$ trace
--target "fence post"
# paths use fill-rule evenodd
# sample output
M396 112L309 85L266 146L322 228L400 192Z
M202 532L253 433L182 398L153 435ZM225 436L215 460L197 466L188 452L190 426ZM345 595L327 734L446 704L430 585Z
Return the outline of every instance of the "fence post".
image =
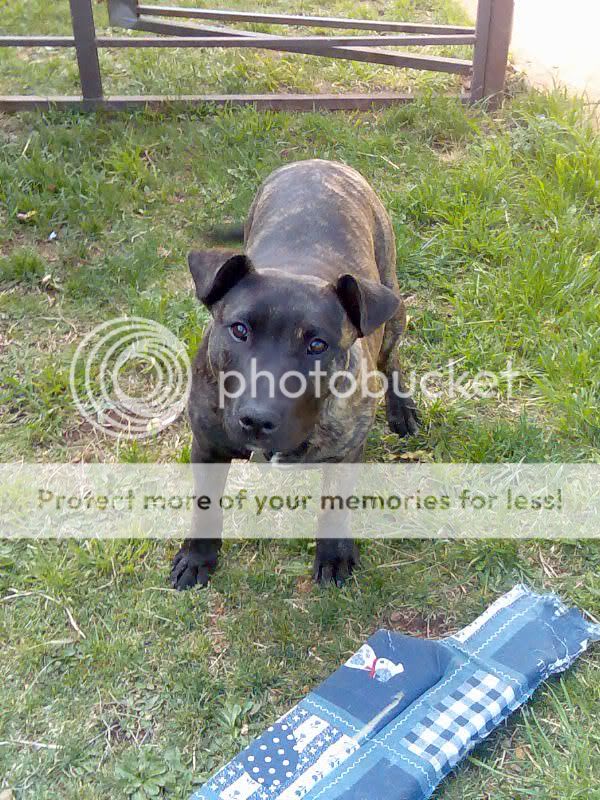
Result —
M471 90L471 103L489 98L492 106L500 103L505 81L509 47L511 38L514 7L514 0L479 0L478 5L476 28L476 44L474 49L473 72Z
M72 22L83 100L100 100L103 95L102 84L96 39L94 20L91 0L70 0L70 7Z

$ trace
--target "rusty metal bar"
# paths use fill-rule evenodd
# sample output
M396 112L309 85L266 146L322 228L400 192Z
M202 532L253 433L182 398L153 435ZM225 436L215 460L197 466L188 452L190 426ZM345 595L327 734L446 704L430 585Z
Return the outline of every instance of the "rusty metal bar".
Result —
M217 36L221 37L225 35L243 38L245 36L260 38L261 34L220 27L205 25L186 25L185 23L169 22L165 22L162 20L155 20L141 15L136 21L134 28L136 30L143 31L165 35L186 36Z
M446 25L436 25L421 23L409 23L381 20L324 17L316 16L272 14L212 9L182 8L167 6L138 5L138 13L147 15L221 20L229 22L263 23L267 24L372 30L386 32L431 33L438 34L449 33L465 34L474 33L475 29L471 27Z
M306 44L306 38L301 45L290 44L288 37L269 37L272 42L268 48L280 51L325 56L341 59L383 64L398 67L437 71L460 74L470 74L471 62L467 60L435 56L428 56L413 54L401 54L386 50L344 47L325 47L320 44L314 46ZM178 33L177 38L198 38L197 33L201 32L203 37L222 38L225 32L228 38L261 40L261 44L253 45L261 48L264 34L226 29L210 28L206 26L188 29L175 23L162 23L140 17L137 29L160 33ZM72 47L76 44L74 37L30 36L0 36L0 47L21 46L41 46ZM99 47L113 47L113 39L106 37L98 42ZM135 47L136 39L127 40L127 46ZM326 40L331 37L321 37Z
M470 74L472 66L471 61L452 58L411 54L402 54L392 51L367 48L345 47L332 47L317 51L305 46L300 48L289 45L285 36L280 36L281 45L276 51L323 56L340 59L380 64L402 68L408 68L466 75ZM265 34L220 26L220 27L181 24L152 19L141 15L135 22L134 29L163 34L175 33L179 35L194 36L200 33L211 36L227 35L242 38L262 39Z
M260 39L248 40L230 36L215 37L205 36L167 36L163 38L153 37L97 37L96 42L98 47L126 48L145 47L156 47L163 48L174 47L231 48L242 47L276 49L281 45L281 37L265 35ZM289 46L300 47L306 46L321 49L336 45L359 45L363 47L376 47L380 45L396 46L457 45L475 45L476 37L472 35L389 36L325 36L283 37Z
M103 93L92 6L91 0L70 0L70 7L73 29L82 93L84 100L94 100L102 97Z
M281 111L348 110L364 111L412 102L417 98L412 94L389 92L371 94L355 93L337 95L333 94L279 94L245 95L186 95L110 96L87 102L76 96L0 96L0 112L12 112L30 110L47 110L53 108L85 109L96 108L111 110L121 110L131 108L159 108L168 105L184 104L194 106L212 105L221 106L244 106L251 105L259 109L268 109ZM460 95L460 101L468 103L468 96Z
M67 36L0 36L0 47L14 47L18 46L29 47L75 47L75 38Z

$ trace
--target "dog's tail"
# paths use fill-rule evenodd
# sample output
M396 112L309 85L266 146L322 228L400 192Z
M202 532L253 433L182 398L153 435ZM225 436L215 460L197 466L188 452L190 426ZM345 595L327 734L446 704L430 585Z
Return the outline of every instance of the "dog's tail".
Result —
M225 224L216 225L206 231L206 236L210 242L217 244L238 243L243 243L244 239L244 223L229 223Z

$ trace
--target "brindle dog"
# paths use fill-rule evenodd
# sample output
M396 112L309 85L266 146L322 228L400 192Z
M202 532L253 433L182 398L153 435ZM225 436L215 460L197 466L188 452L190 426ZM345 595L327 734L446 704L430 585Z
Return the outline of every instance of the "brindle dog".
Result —
M417 414L412 398L394 388L402 385L396 346L405 325L405 312L397 281L394 233L388 214L368 182L353 168L321 159L292 163L273 172L257 191L244 229L245 254L228 254L218 250L189 253L189 264L198 297L213 317L195 358L189 412L193 434L192 460L199 494L221 496L232 458L248 458L256 449L285 462L360 462L378 400L360 389L363 370L381 370L391 383L386 395L387 419L392 430L403 436L417 431ZM222 514L216 502L208 511L195 510L190 535L173 561L172 585L179 589L206 584L216 565L221 542ZM350 532L347 517L320 515L314 576L318 583L343 583L357 562L357 548L351 539L338 536ZM329 389L330 377L340 369L356 377L358 389L342 399ZM255 375L266 370L274 380L256 376L253 391L240 394L222 378L224 373L235 371L251 384L252 364ZM202 464L222 464L222 469L203 470ZM318 389L315 368L322 371ZM231 396L222 401L223 386ZM336 538L330 538L335 524ZM279 381L287 373L285 385Z

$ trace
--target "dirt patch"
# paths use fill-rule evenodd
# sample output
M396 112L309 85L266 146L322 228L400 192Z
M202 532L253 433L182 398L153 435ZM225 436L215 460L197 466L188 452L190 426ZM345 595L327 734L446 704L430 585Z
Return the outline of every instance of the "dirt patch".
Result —
M392 611L383 622L385 627L398 632L423 638L431 638L436 639L451 634L455 629L454 621L441 614L434 614L426 615L411 608L403 608Z
M82 423L65 431L64 434L64 439L68 446L76 445L83 440L89 440L90 437L94 435L94 429L92 425L89 421L85 420Z
M48 263L53 263L60 260L60 256L57 245L57 240L42 239L33 237L25 232L19 230L11 232L10 238L0 243L0 256L8 257L16 250L24 247L28 247L36 251ZM9 220L0 218L0 221L7 225Z
M146 717L143 713L139 713L133 705L124 701L118 701L114 700L106 704L97 704L92 710L93 728L100 730L98 738L103 736L108 748L118 744L127 743L139 745L146 742L152 738L154 728L153 719Z

